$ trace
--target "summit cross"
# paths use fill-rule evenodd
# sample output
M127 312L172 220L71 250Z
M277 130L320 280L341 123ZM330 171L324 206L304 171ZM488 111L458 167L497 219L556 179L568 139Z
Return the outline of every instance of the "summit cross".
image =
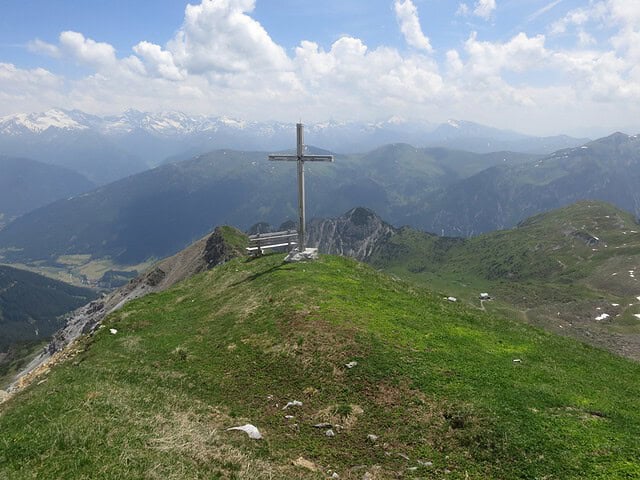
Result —
M304 125L300 123L296 124L297 136L297 150L296 155L268 155L270 161L297 161L298 185L298 204L299 216L298 239L298 252L305 252L305 245L304 241L305 233L305 195L304 172L304 162L310 161L317 162L334 162L334 155L305 155L304 134Z

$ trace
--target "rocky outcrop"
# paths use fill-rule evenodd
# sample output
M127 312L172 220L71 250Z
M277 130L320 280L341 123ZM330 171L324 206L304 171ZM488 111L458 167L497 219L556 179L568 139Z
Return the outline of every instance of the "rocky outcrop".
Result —
M107 315L121 308L127 303L150 293L164 291L179 282L244 254L243 248L235 242L228 241L228 237L242 238L245 234L231 227L217 227L214 232L197 241L177 254L161 261L122 287L94 301L75 311L68 320L65 327L57 332L42 353L31 362L20 374L9 390L15 390L20 383L19 379L49 360L55 354L61 351L81 335L93 332Z
M386 242L391 236L397 233L397 229L385 222L374 211L361 207L356 207L338 218L320 219L315 219L310 222L307 229L307 245L318 248L321 253L334 254L351 257L361 261L367 261L381 244Z

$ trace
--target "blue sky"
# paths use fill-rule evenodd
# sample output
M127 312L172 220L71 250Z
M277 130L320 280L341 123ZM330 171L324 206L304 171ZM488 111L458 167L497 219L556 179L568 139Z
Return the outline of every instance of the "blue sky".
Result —
M435 122L458 118L534 133L602 133L613 129L640 130L636 116L640 102L640 6L638 0L323 0L199 0L190 7L178 0L4 0L0 5L0 115L58 107L75 108L98 114L115 113L130 108L232 116L249 120L286 119L301 114L313 121L330 119L379 121L390 117Z

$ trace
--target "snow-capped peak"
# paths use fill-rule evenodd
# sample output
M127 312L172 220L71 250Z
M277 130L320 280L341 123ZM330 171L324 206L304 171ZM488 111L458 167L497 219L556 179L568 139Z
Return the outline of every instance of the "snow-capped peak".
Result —
M59 109L52 109L42 113L20 114L11 115L0 118L0 132L9 134L27 130L34 133L40 133L45 131L50 128L54 128L68 130L84 130L90 128L87 125L80 123L69 114L73 112L69 112Z

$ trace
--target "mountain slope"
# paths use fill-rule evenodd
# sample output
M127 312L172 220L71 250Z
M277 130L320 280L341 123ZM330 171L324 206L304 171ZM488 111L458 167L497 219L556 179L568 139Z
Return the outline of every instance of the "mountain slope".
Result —
M582 200L591 199L609 202L636 215L640 215L640 194L637 189L640 179L640 137L617 133L573 149L561 150L540 160L518 165L495 166L447 187L420 212L408 217L407 223L430 231L456 236L468 236L515 226L520 221L532 215L570 204Z
M469 239L440 237L406 228L396 231L385 241L378 243L368 261L393 273L422 282L474 305L526 321L564 335L569 335L635 359L640 359L640 285L635 273L640 267L640 226L631 215L605 203L590 201L575 204L527 219L514 229L485 234ZM480 292L490 292L495 301L482 303L477 300Z
M47 381L33 386L1 406L0 473L4 478L37 477L85 478L99 472L102 478L323 478L335 472L345 479L414 477L481 478L601 478L632 477L639 474L640 394L637 383L640 366L601 351L512 322L499 320L446 302L436 296L391 279L351 260L329 257L308 264L283 264L280 254L254 260L235 260L191 279L170 290L135 301L108 319L105 328L73 347L76 356L45 373ZM247 423L256 425L265 439L252 441L245 434L225 429ZM297 399L302 405L285 406Z
M0 233L0 247L7 261L45 260L52 264L61 255L88 254L96 258L109 257L119 264L135 264L152 257L161 258L175 253L219 224L232 224L245 229L259 220L278 224L289 218L297 218L297 191L295 168L287 162L268 162L266 153L220 150L186 161L170 164L118 181L82 196L62 201L21 217ZM403 221L407 213L423 206L428 195L441 185L448 185L495 163L520 163L532 156L509 153L484 155L435 149L420 149L398 143L360 156L338 156L334 164L310 164L306 167L308 217L337 215L360 203L372 208L394 221Z
M75 195L89 190L94 186L87 179L73 171L22 158L16 158L0 155L0 225L9 221L13 218L60 199Z

